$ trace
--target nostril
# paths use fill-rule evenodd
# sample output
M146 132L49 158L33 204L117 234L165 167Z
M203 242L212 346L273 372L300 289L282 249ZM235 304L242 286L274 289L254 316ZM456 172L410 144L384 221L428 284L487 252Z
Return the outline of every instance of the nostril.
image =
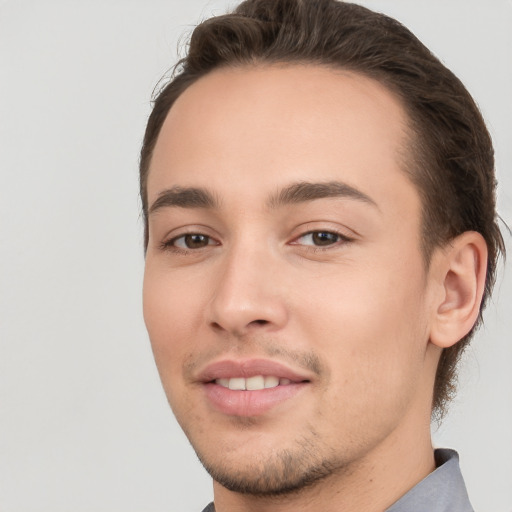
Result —
M259 319L260 320L255 320L251 322L251 324L264 325L268 324L269 322L267 320L263 320Z
M261 319L256 319L258 320L251 321L247 324L243 325L240 331L236 326L228 327L230 326L225 326L221 323L214 321L210 323L211 328L216 331L228 331L237 332L242 335L244 329L252 327L263 326L267 325L271 323L270 321Z

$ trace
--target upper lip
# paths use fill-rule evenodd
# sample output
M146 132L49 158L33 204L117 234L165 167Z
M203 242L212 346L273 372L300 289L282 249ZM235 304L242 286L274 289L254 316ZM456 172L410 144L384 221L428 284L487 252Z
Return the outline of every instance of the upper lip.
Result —
M202 382L211 382L217 379L242 377L247 378L258 375L267 376L274 376L288 379L293 382L311 381L311 373L303 370L295 370L282 363L276 361L264 359L252 359L238 360L226 359L215 362L209 364L198 373L197 379Z

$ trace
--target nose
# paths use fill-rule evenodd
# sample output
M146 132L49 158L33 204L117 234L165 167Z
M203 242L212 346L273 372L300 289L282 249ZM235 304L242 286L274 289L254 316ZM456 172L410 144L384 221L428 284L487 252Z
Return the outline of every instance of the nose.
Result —
M263 250L258 250L241 247L224 258L216 269L218 273L212 298L208 309L209 323L212 328L238 337L255 332L274 332L282 328L288 320L288 309L286 303L286 285L283 278L283 273L277 260Z

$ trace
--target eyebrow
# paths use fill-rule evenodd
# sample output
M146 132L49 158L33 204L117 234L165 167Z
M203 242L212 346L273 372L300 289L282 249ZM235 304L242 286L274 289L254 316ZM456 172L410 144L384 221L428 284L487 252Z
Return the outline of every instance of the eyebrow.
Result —
M267 202L268 207L275 209L285 205L298 204L325 198L351 198L379 208L374 200L359 190L345 183L337 181L316 183L310 182L300 182L289 185L270 196ZM219 203L214 194L206 188L176 186L161 192L149 209L148 214L152 214L165 207L196 208L215 209L219 207Z
M153 203L149 209L148 213L151 214L165 207L196 208L204 208L211 209L218 208L218 202L213 193L204 188L188 187L185 188L176 186L161 192Z
M277 208L281 206L292 204L298 204L324 198L348 198L363 202L373 206L379 209L377 203L369 196L357 189L345 183L337 181L331 181L318 183L306 182L300 182L292 184L279 191L268 199L268 206L271 208Z

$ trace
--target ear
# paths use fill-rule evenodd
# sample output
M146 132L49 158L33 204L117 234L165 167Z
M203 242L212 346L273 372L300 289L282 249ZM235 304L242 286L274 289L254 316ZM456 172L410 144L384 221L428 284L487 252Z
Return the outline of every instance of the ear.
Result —
M476 232L466 232L452 240L442 251L437 268L441 286L431 327L430 342L441 348L446 348L452 346L465 336L472 328L477 320L485 285L488 252L486 243L482 235Z

